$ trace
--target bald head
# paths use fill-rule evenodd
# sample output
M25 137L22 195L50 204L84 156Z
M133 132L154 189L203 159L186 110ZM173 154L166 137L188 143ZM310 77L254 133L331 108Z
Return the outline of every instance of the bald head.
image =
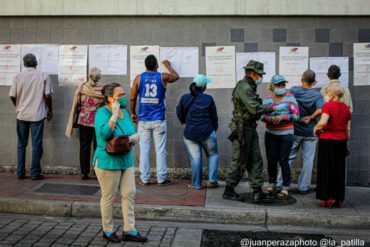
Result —
M95 67L94 67L90 70L89 76L92 80L96 82L97 81L101 78L101 70L99 68Z

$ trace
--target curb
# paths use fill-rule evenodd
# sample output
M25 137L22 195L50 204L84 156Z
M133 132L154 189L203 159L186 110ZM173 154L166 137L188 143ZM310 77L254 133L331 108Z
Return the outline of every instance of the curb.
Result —
M351 228L358 229L370 229L370 215L345 215L314 212L301 211L297 210L293 212L289 211L265 209L249 209L245 210L232 208L197 207L158 205L151 205L137 204L135 207L135 214L137 219L148 220L158 220L194 222L219 223L230 224L274 225L306 226L317 227ZM100 218L100 204L97 202L77 202L67 201L63 202L57 201L33 199L0 198L0 213L15 213L41 215L60 217L85 217ZM120 204L114 204L114 217L121 218L122 214Z
M255 209L247 211L243 211L232 209L219 209L200 207L172 206L167 206L135 204L135 214L137 219L148 220L157 220L180 221L186 221L216 223L254 224L264 225L266 221L266 211L262 209ZM100 207L99 203L85 202L74 202L72 205L72 217L100 217ZM115 204L113 211L114 217L121 218L122 214L120 204Z
M73 203L67 201L63 202L59 201L43 200L26 199L6 198L0 198L0 212L5 213L13 213L28 214L43 215L52 216L67 217L71 216L71 204Z
M359 215L337 214L329 214L326 210L321 213L317 212L309 212L301 210L297 210L293 212L289 211L267 210L267 225L289 225L298 226L321 227L343 228L364 229L370 229L370 215Z

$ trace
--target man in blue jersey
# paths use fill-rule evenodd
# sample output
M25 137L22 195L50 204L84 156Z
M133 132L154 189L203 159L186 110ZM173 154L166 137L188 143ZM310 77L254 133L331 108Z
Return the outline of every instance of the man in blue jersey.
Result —
M140 156L139 167L141 175L140 176L140 184L145 185L149 185L150 173L150 164L149 160L150 152L150 147L152 136L154 141L156 155L157 181L158 185L166 185L170 184L170 180L167 177L167 169L166 158L167 154L166 149L166 136L167 128L165 112L166 108L165 100L166 88L167 84L177 81L179 77L176 71L171 66L169 61L165 59L162 63L170 73L162 73L158 72L158 61L154 55L148 55L145 60L146 71L137 76L134 81L131 91L131 100L130 105L131 113L131 117L134 122L138 122L138 132L140 136L139 144L140 148ZM139 113L136 114L137 97L139 96Z

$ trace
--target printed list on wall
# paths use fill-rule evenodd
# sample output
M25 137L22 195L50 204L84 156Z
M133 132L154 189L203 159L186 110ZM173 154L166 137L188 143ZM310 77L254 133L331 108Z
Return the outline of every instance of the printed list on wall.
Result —
M268 83L279 67L279 74L284 75L289 82L286 86L289 88L300 84L302 73L309 68L316 72L317 88L322 87L327 84L327 68L333 64L340 66L342 75L340 79L342 84L348 88L350 80L350 62L349 57L309 57L309 47L279 47L278 65L276 61L276 52L235 52L235 46L211 46L205 47L205 71L199 71L199 47L162 47L155 45L130 46L130 54L128 59L128 45L96 44L86 45L31 44L0 44L0 86L10 86L15 75L24 70L23 57L28 53L34 54L38 62L38 69L47 73L58 75L59 86L77 86L87 80L88 68L97 67L102 71L102 75L117 75L121 76L129 74L131 86L136 76L145 71L144 59L151 54L157 57L159 64L159 72L168 72L161 62L166 59L170 61L171 65L178 73L181 78L191 78L200 73L206 74L212 78L212 83L207 87L212 89L223 88L233 88L238 80L242 79L246 75L243 68L251 59L263 62L266 74L263 81ZM370 43L353 43L353 86L365 86L370 85Z

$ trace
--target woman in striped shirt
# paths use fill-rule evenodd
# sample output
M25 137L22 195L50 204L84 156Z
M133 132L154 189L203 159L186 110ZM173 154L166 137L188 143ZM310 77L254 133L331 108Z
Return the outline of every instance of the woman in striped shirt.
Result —
M280 198L286 198L289 193L291 174L289 163L289 155L293 144L294 138L293 140L294 128L293 121L299 121L299 108L296 100L294 96L286 91L285 87L287 82L282 75L274 75L269 86L269 90L271 91L271 95L264 99L264 105L275 106L281 104L286 104L288 109L281 111L276 111L268 115L262 115L262 121L266 122L265 145L266 153L268 164L269 186L266 191L275 194L276 192L277 176L278 169L277 165L279 162L282 172L283 181L282 190L278 192L277 196Z

